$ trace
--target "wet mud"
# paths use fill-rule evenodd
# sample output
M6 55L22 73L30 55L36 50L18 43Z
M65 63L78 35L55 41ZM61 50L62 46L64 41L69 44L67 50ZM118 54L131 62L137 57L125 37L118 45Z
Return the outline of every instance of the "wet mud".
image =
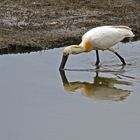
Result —
M69 0L51 0L47 1L41 0L42 1L32 0L26 0L22 1L12 0L5 0L0 3L0 46L1 52L5 51L9 52L9 48L14 51L19 51L14 48L20 48L24 50L32 48L42 49L58 47L62 47L71 44L77 44L81 42L81 37L85 32L94 27L104 25L127 25L131 27L136 35L136 38L133 39L136 40L140 38L140 0L96 0L92 1L86 0L75 0L77 1Z

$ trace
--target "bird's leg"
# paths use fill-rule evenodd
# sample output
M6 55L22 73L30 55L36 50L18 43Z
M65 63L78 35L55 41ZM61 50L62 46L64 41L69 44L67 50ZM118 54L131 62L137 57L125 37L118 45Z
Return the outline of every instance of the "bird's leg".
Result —
M97 49L96 51L96 59L97 57L96 64L94 65L99 65L100 61L99 57L99 53Z
M116 51L115 53L119 58L123 64L124 65L126 65L126 63L123 57L121 57Z

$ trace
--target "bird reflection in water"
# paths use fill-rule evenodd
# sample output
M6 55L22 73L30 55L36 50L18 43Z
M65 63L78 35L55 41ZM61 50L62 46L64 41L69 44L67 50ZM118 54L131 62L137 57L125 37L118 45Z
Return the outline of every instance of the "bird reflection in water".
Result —
M130 90L122 89L114 86L117 85L131 85L132 83L125 80L114 78L104 77L100 77L98 73L100 72L96 72L96 77L95 75L93 83L85 82L76 81L74 82L69 82L66 76L65 71L60 71L60 73L64 88L66 91L74 93L78 90L80 89L82 90L82 94L85 96L98 101L121 101L125 100L130 94L131 92Z

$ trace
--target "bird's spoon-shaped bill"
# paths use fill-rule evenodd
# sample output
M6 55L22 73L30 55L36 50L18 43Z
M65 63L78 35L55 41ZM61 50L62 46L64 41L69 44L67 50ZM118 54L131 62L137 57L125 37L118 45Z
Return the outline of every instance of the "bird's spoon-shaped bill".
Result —
M67 61L68 57L68 55L65 56L64 54L62 57L61 63L59 69L59 70L63 70Z

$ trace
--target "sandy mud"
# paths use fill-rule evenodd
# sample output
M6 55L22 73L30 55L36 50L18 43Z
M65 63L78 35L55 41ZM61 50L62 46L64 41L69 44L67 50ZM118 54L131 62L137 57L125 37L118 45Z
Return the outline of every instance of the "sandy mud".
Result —
M60 47L71 44L76 44L81 41L81 37L85 32L94 27L104 25L126 25L131 26L137 37L133 39L136 40L139 38L140 24L140 0L96 0L92 1L86 0L52 0L44 1L46 0L26 0L22 1L14 0L5 0L0 3L0 52L1 54L5 53L28 52L32 51L37 50L49 48Z

